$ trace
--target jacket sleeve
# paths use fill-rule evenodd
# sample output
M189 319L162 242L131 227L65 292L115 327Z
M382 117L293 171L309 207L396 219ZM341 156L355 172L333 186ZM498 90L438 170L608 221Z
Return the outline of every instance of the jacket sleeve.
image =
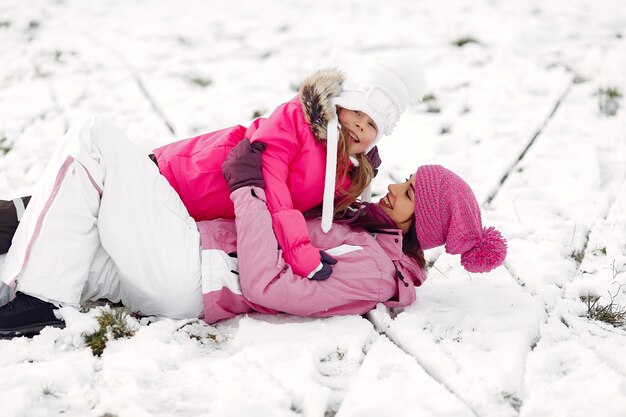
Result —
M391 289L383 290L380 275L372 265L371 257L366 252L361 255L363 262L359 262L357 267L363 267L359 279L342 278L334 269L330 279L323 281L317 281L305 279L295 273L282 257L282 251L277 248L277 241L271 229L272 220L264 200L265 195L263 190L255 187L243 187L230 194L235 207L237 235L237 250L239 266L239 282L243 296L251 303L264 308L302 316L310 316L323 317L338 314L362 314L370 310L379 302L389 298ZM346 261L346 268L354 268L355 264L348 266Z
M319 249L315 248L311 243L303 214L298 210L294 209L292 198L287 184L291 164L300 150L298 136L302 127L302 117L294 103L288 102L278 107L267 120L252 134L251 142L264 142L267 146L263 154L263 175L266 185L267 204L272 217L274 231L279 245L284 250L284 258L297 274L307 277L320 263Z

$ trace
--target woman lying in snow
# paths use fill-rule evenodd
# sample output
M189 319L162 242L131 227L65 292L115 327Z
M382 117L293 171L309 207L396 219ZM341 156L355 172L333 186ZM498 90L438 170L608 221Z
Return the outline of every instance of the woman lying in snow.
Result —
M0 336L34 335L47 325L63 327L64 323L53 314L59 305L79 305L84 301L104 298L121 302L134 313L178 318L203 317L209 324L242 313L257 311L268 314L283 312L304 316L322 317L339 314L363 314L380 302L388 306L405 306L415 301L415 289L426 279L423 250L446 244L446 252L460 254L463 266L471 272L486 272L502 263L506 254L506 242L495 229L482 227L479 207L469 186L455 174L439 166L422 166L404 183L389 185L389 193L376 204L362 206L324 235L318 218L306 220L313 244L339 260L327 281L315 281L295 274L283 258L272 228L272 220L265 201L261 156L265 144L243 140L231 152L222 167L235 208L236 220L193 221L179 198L155 166L133 146L119 129L104 120L94 118L68 132L66 144L57 152L39 184L20 223L0 277L11 288L0 310Z

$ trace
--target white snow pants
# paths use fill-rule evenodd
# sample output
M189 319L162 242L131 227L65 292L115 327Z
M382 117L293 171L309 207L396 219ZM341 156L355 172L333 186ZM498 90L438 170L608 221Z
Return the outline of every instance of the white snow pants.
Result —
M195 222L189 215L178 195L151 160L138 149L116 126L101 118L93 117L69 130L61 147L56 151L37 186L16 233L0 274L0 278L15 290L58 304L79 305L81 301L107 298L115 302L120 301L131 310L142 314L181 318L201 317L202 309L200 238Z

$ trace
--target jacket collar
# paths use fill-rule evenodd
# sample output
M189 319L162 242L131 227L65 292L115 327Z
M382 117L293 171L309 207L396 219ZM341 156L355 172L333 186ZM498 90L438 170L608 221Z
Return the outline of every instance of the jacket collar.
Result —
M415 295L414 287L419 286L426 280L426 271L420 269L416 262L403 253L402 248L402 232L399 230L382 230L375 234L377 242L393 262L396 269L396 276L401 302L410 304L414 299Z
M340 70L333 68L321 70L306 78L303 82L299 90L299 95L305 117L318 141L325 141L327 138L327 128L328 122L332 117L336 115L336 111L333 99L341 93L345 76Z
M402 231L395 229L388 229L386 230L372 231L378 243L381 247L387 254L392 261L396 261L401 259L405 255L402 251Z

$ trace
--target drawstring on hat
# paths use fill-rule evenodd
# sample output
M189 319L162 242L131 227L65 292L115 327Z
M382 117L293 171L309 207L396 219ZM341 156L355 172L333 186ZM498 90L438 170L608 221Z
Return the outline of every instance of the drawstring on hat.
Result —
M334 213L334 201L336 174L337 157L338 147L338 118L336 112L328 122L327 133L326 167L323 199L322 218L321 228L325 234L331 229Z

